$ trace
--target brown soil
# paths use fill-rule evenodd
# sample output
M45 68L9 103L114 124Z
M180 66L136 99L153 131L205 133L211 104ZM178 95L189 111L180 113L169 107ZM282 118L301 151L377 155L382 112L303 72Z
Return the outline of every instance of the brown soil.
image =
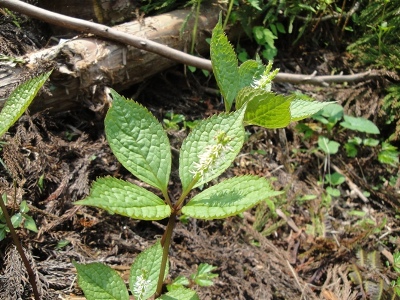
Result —
M392 269L385 266L393 252L400 249L398 210L400 206L399 195L399 181L394 187L384 180L396 175L398 169L378 163L376 148L363 148L355 159L348 158L343 150L329 158L315 153L318 132L307 140L292 124L287 129L271 130L248 126L248 140L233 165L221 178L244 174L253 174L272 179L275 189L286 191L284 195L275 199L276 213L263 204L239 216L217 221L191 220L177 224L170 253L170 281L180 275L190 276L201 262L217 266L219 276L211 287L194 287L202 299L364 299L383 281L385 293L391 294L390 281L395 279ZM22 199L27 200L33 217L39 229L38 235L20 228L18 233L37 276L43 299L82 299L83 295L76 282L76 271L70 261L86 262L101 261L115 268L127 281L130 266L137 255L163 235L165 222L145 222L109 214L102 210L72 205L74 201L82 199L88 194L92 181L98 177L109 175L142 184L122 167L113 155L105 139L103 124L104 114L83 106L80 110L63 112L55 115L45 111L30 115L26 113L3 138L1 157L4 163L0 171L1 192L7 192L10 209L17 210ZM224 110L219 97L206 93L205 87L214 87L214 83L200 73L183 72L182 67L176 67L124 92L125 97L132 97L147 107L161 122L168 111L184 115L188 121L200 119ZM347 112L370 118L379 124L384 122L379 116L384 81L380 82L363 82L353 86L337 86L321 89L309 86L280 85L273 88L282 92L297 90L323 100L333 99L343 104ZM0 242L0 299L32 299L27 274L10 236ZM328 74L332 68L350 69L352 65L343 58L322 50L308 55L315 58L305 63L297 58L277 61L281 71L301 69L305 74L317 69ZM18 30L3 18L3 24L0 30L0 43L3 54L19 55L38 47L8 32ZM322 180L327 172L334 172L335 166L347 176L347 181L340 186L341 195L328 201ZM178 149L188 130L169 130L173 146ZM363 253L369 253L383 263L365 262L356 258ZM174 176L170 187L171 195L179 194L180 188ZM357 195L357 189L369 192L368 202L363 202ZM347 139L347 132L339 132L335 139L344 143ZM359 276L364 284L351 279L351 272ZM63 240L69 242L66 246L58 247ZM314 195L313 199L303 200L307 195ZM309 120L309 126L318 124ZM362 217L351 212L363 213Z

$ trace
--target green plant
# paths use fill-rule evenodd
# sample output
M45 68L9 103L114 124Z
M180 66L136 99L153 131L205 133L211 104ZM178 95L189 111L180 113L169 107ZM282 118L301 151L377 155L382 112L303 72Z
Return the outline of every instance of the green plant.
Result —
M211 273L217 269L217 268L211 265L205 263L201 263L198 267L196 273L192 274L188 279L184 276L178 276L172 283L167 285L167 290L170 291L187 287L192 287L193 285L197 285L201 287L205 287L213 285L213 279L219 276L217 275L219 274Z
M267 60L271 60L277 55L276 40L284 38L285 42L296 44L306 33L308 29L313 32L313 36L317 36L317 28L326 32L326 28L320 25L324 23L329 23L334 32L330 35L337 38L341 35L338 31L352 30L347 24L353 12L346 13L346 2L339 4L335 1L327 0L311 0L307 1L295 0L276 0L264 1L252 0L243 2L229 1L227 17L231 16L232 23L239 21L247 35L258 43L259 47L257 50L261 57ZM319 42L332 43L332 41L321 41ZM238 8L232 9L234 3ZM349 7L349 12L353 9ZM334 41L337 45L337 40Z
M36 78L32 79L17 87L10 95L0 113L0 137L15 123L28 107L35 97L41 87L51 74L51 71ZM2 209L0 212L0 241L4 239L7 232L13 230L7 225L11 223L13 228L18 228L22 225L23 227L32 231L37 232L36 225L32 217L27 214L29 211L26 201L22 201L19 205L19 212L15 213L7 223L7 218L8 214L4 211L7 197L4 193L1 199ZM3 167L7 166L2 162Z
M388 139L390 141L395 141L400 139L400 84L393 84L387 88L387 94L382 100L382 106L381 110L385 116L386 124L395 124L395 129L393 133L391 133Z
M26 201L24 199L19 206L19 211L12 215L11 222L14 228L18 228L22 227L34 232L38 232L35 222L32 217L28 215L29 209ZM6 235L10 230L6 223L5 217L2 211L0 211L0 241L4 239ZM2 195L3 201L7 206L7 197L5 193Z
M330 173L325 175L325 182L330 185L326 188L326 192L332 196L336 196L336 197L340 196L340 191L337 187L341 185L341 184L345 182L345 177L341 174L336 172L331 174Z
M199 120L187 121L186 122L186 118L184 115L180 114L175 114L171 111L165 114L165 118L163 118L164 127L167 131L169 130L192 129L197 125L198 121Z
M230 178L205 189L187 200L195 188L204 188L209 182L222 174L231 164L239 152L245 140L244 125L255 124L269 128L278 128L286 126L290 121L304 118L314 113L327 104L299 99L292 96L278 95L270 91L271 81L277 71L270 72L272 65L264 66L258 61L246 61L239 68L237 58L223 31L220 19L213 31L211 43L211 58L216 79L224 99L226 112L198 122L183 142L179 156L179 175L182 186L181 195L176 199L171 199L168 190L171 168L171 152L168 138L161 124L148 110L132 100L126 99L112 90L113 103L105 119L106 138L114 154L127 170L150 186L158 190L158 195L134 184L111 177L100 178L95 181L88 197L75 203L79 205L87 205L102 208L109 212L141 220L158 220L169 218L164 236L151 247L138 255L131 268L129 284L130 290L136 299L147 299L155 294L162 299L197 299L195 292L182 287L161 296L163 282L168 272L168 253L177 216L184 216L206 220L224 218L238 214L262 201L273 202L269 198L282 193L273 190L269 182L262 177L248 175ZM128 299L128 292L122 279L109 267L96 263L86 265L75 263L78 273L78 282L88 299L97 299L111 295L113 299ZM191 279L207 285L211 277L212 267L204 265L203 271ZM230 113L236 99L236 110Z
M0 137L15 123L28 107L35 97L42 86L49 77L51 73L51 71L40 76L27 81L16 88L10 95L0 113ZM36 300L40 298L38 289L37 289L35 276L29 262L26 257L21 244L14 228L20 226L24 221L24 227L35 232L37 230L35 222L27 213L29 210L25 201L21 202L20 207L20 211L16 214L10 217L6 206L6 194L3 194L0 198L0 206L1 210L0 219L0 237L9 231L13 239L13 241L28 273L30 283Z
M400 17L398 13L398 4L396 1L384 0L378 0L376 1L368 1L365 6L360 15L356 20L358 27L356 31L362 33L355 42L348 46L348 50L358 56L361 62L367 65L371 65L391 70L398 70L400 67L400 52L398 48L398 29L400 25Z
M324 167L324 178L320 183L327 186L325 188L326 193L324 202L329 203L332 197L339 197L341 194L340 186L345 180L344 176L336 172L330 173L329 167L331 156L335 155L341 151L351 158L359 157L367 153L374 155L375 159L385 166L387 169L391 170L399 165L399 152L396 147L385 141L370 137L370 135L375 135L379 134L379 130L375 124L365 118L348 116L343 113L343 108L339 105L334 103L326 106L311 117L316 123L311 122L305 123L299 123L296 127L298 131L303 133L303 140L317 140L317 148L325 154ZM383 182L388 181L390 185L394 186L398 176L393 176L388 179L383 178ZM368 220L364 218L363 221L367 222ZM366 195L367 191L362 194ZM343 139L347 136L346 140Z
M364 147L379 147L378 159L381 163L393 166L397 166L399 162L398 156L399 154L396 147L385 141L381 142L380 140L368 137L367 134L374 135L379 134L380 132L377 126L372 122L364 118L345 115L341 106L337 104L329 104L321 109L319 112L312 116L312 118L320 123L325 127L327 134L330 138L320 135L318 137L318 146L320 150L329 155L338 153L341 143L330 139L334 136L333 131L334 129L340 132L346 129L350 130L353 132L343 145L348 157L356 157L358 154L359 148ZM297 126L297 129L305 134L305 138L311 138L314 133L316 132L320 133L323 128L317 125L313 127L302 123ZM335 127L339 123L339 128Z
M397 273L397 279L396 281L392 281L392 285L393 289L396 294L396 295L400 296L400 252L398 251L393 254L393 267L394 271Z
M169 129L174 130L179 130L180 128L180 124L185 122L185 116L181 114L175 114L171 111L172 112L168 112L165 114L165 118L163 120L164 126L167 131Z
M107 114L105 122L107 139L115 155L130 172L148 184L160 190L164 200L141 187L110 177L98 179L94 184L89 197L75 204L90 205L105 209L110 212L145 220L157 220L169 217L166 232L161 241L142 253L135 261L131 270L130 289L136 298L146 299L156 292L160 294L163 281L166 273L167 255L176 216L182 213L191 217L205 219L223 218L240 212L269 197L279 194L273 191L266 179L252 176L245 176L228 179L205 190L191 199L184 205L185 198L193 188L202 186L222 173L231 163L238 153L244 141L243 119L245 111L245 107L233 113L225 113L200 122L184 141L181 147L179 173L183 188L182 195L175 201L169 197L167 188L171 166L171 156L169 142L161 124L144 108L132 101L127 100L113 92L113 105ZM79 282L88 299L93 299L92 285L87 288L87 280L82 274L84 266L76 264L79 276ZM150 261L153 267L147 268ZM89 268L96 268L93 264Z
M6 8L2 8L4 9L0 9L0 13L1 13L6 16L9 16L12 20L13 23L16 27L21 28L21 21L13 12Z

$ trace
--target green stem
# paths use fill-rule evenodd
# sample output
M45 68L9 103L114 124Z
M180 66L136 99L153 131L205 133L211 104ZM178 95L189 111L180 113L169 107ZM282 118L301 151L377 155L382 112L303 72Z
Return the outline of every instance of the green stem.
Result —
M40 300L40 296L37 287L35 276L33 271L27 258L25 254L22 246L20 242L12 224L11 219L8 213L7 209L3 200L1 196L0 199L0 206L4 216L7 225L9 229L14 243L24 264L28 274L30 284L31 284L34 297L35 300Z
M197 183L200 178L199 176L195 176L192 181L186 189L185 192L184 190L176 203L173 208L174 212L179 211L186 197L192 189L195 184Z
M229 19L230 15L232 11L234 0L230 0L228 9L227 13L226 18L223 25L223 29L224 31L227 25L227 23Z
M173 230L175 226L176 218L176 214L174 211L170 216L166 230L161 240L161 245L163 248L163 253L160 271L160 274L158 280L156 292L156 297L160 296L162 291L162 287L163 285L166 268L169 250L171 243Z
M171 201L167 190L165 189L166 190L162 190L162 193L166 203L172 208L173 206Z
M193 54L194 50L197 33L198 23L198 21L200 13L201 0L198 0L197 3L196 12L195 21L192 32L192 37L191 50L191 54Z

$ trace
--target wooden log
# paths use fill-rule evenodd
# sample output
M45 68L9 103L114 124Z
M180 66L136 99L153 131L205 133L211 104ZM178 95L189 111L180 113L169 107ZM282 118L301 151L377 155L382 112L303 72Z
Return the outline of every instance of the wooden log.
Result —
M59 13L68 16L107 25L114 25L134 20L137 16L137 8L140 7L140 1L124 0L56 0L58 1L50 0L38 0L38 6L47 10ZM70 30L59 26L52 26L53 34L60 35L70 32Z
M100 39L93 36L75 38L59 45L32 53L23 57L25 64L18 64L10 62L0 64L0 107L2 107L6 98L14 87L31 76L48 70L50 65L55 69L47 85L48 93L42 93L31 105L30 110L35 111L49 108L55 111L62 111L79 107L82 100L92 99L96 91L103 91L105 87L112 87L118 90L124 89L172 66L178 63L177 62L137 48ZM125 23L112 28L115 29L169 46L169 47L183 51L190 47L193 24L192 17L186 24L186 19L190 11L186 10L178 10L158 16L145 18L142 22L137 21ZM198 31L196 42L196 51L200 54L208 54L209 46L205 39L211 35L211 31L217 22L220 8L216 6L211 6L203 9L199 18ZM103 101L98 96L94 101Z

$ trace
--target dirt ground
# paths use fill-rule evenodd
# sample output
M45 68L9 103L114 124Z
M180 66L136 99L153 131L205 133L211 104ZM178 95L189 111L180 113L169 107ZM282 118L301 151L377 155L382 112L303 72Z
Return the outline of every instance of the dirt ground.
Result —
M257 127L247 127L248 138L240 154L232 166L219 180L242 174L253 174L272 179L275 188L286 192L275 200L276 211L272 211L263 203L242 215L214 221L190 220L178 223L174 234L170 258L169 282L178 276L193 274L200 263L207 263L217 267L218 276L211 287L194 287L202 299L367 299L382 287L384 296L378 299L393 299L390 283L396 276L385 263L392 259L391 253L400 250L399 223L399 182L395 188L386 183L375 189L386 178L396 174L399 170L378 163L376 151L365 149L355 158L348 158L343 150L330 157L315 152L318 134L306 140L292 123L287 129L269 130ZM76 282L76 271L70 261L87 262L100 261L113 267L127 280L131 263L138 254L162 236L165 222L144 222L110 214L98 209L72 205L88 194L92 181L99 177L109 175L140 184L114 157L105 139L103 120L105 115L84 106L79 109L55 114L46 111L24 115L3 139L1 158L4 162L0 172L1 192L7 192L10 209L17 210L22 199L28 201L31 215L39 228L38 234L19 228L18 233L38 279L43 299L82 299L83 295ZM187 121L200 119L224 110L220 98L209 91L215 88L215 83L201 73L184 72L180 65L122 92L127 97L133 97L149 109L161 122L168 111L184 115ZM361 82L353 85L336 85L326 88L285 84L275 85L274 90L285 93L299 91L321 100L335 100L342 104L348 113L370 118L379 125L385 123L379 112L386 80ZM0 244L0 299L32 299L27 273L9 235ZM333 67L347 72L354 71L351 59L343 55L325 50L316 50L297 57L281 57L275 63L284 73L299 70L310 75L317 68L321 74L329 74ZM0 29L1 52L7 55L20 55L41 47L50 36L43 35L35 40L22 29L17 29L3 17ZM328 205L324 186L321 182L327 172L333 172L335 167L346 175L346 182L340 186L341 195L330 200ZM178 149L188 130L181 122L178 129L168 131L173 147ZM171 195L179 194L180 187L173 175L170 186ZM359 190L371 193L367 201L363 201L357 194ZM338 132L337 141L347 141L346 132Z

